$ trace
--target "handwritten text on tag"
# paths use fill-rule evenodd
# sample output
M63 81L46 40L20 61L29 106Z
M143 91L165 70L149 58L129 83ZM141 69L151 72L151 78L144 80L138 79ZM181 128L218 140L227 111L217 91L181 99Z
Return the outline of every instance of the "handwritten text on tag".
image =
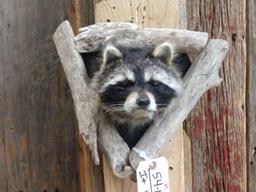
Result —
M139 165L136 172L137 178L137 180L138 192L170 192L169 183L169 179L168 172L169 168L168 165L168 161L163 157L162 157L150 160L142 161Z

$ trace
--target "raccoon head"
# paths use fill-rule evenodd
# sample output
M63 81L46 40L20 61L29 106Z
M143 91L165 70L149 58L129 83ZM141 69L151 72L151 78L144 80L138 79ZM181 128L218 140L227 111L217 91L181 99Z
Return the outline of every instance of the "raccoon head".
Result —
M96 68L94 64L94 70L98 71L92 75L89 73L94 71L87 66L87 71L92 78L91 81L91 85L99 94L102 104L102 108L106 114L115 121L122 123L130 122L136 124L146 123L152 120L156 114L163 112L169 105L172 100L179 95L182 90L182 77L189 66L178 65L174 62L176 53L174 47L169 43L164 43L154 48L136 48L117 46L106 46L102 54L102 64Z

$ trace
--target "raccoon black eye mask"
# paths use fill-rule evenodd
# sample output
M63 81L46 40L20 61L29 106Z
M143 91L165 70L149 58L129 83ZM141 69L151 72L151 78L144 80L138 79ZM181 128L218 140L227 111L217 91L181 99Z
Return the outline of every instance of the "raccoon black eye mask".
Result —
M177 97L182 90L182 78L190 66L191 63L186 54L181 55L177 55L173 46L168 43L164 43L154 48L130 48L114 46L106 46L102 53L95 53L97 59L92 63L85 61L87 70L91 79L91 85L99 94L101 102L101 108L105 115L115 126L119 133L131 149L138 141L154 120L156 118L160 118L164 111L175 97ZM89 58L87 55L82 58ZM93 57L89 57L91 62ZM98 55L102 55L101 59Z

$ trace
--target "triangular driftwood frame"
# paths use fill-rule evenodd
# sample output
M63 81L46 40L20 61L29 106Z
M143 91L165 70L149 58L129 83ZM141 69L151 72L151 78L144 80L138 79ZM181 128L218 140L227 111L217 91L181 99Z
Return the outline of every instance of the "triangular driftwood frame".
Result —
M166 29L140 28L136 25L128 23L105 23L92 25L81 29L79 34L75 37L68 21L64 21L58 28L54 35L54 41L59 55L70 87L74 102L80 133L84 140L91 150L95 164L99 164L98 150L97 143L99 143L103 152L107 157L115 175L122 178L127 177L133 173L144 155L150 158L158 156L159 151L169 140L173 132L180 126L194 106L202 94L212 87L218 86L221 82L219 75L219 69L228 50L228 43L224 40L217 39L208 41L208 34L206 33L182 30ZM156 45L166 41L170 41L181 51L197 54L197 56L188 72L184 78L184 83L185 91L176 99L172 103L164 118L158 120L147 131L136 145L136 150L130 150L126 143L122 139L114 128L102 119L98 121L100 114L98 110L98 99L97 94L88 87L85 67L79 52L90 52L99 49L105 44L113 41L120 41L119 43L128 44L135 41L138 46L142 46L148 43Z

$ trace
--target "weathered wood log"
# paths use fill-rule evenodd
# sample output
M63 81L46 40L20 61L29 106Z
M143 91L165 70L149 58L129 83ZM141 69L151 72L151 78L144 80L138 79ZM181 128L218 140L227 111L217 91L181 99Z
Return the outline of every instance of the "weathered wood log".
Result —
M130 165L129 160L130 149L123 139L121 137L113 125L108 122L108 120L104 118L103 114L100 115L100 121L98 135L98 141L100 148L103 152L107 159L114 174L119 177L121 178L125 178L132 174L134 171Z
M76 113L80 134L92 152L93 157L95 164L99 164L99 160L97 146L97 129L94 116L97 112L97 103L98 96L86 85L86 70L82 59L79 53L76 51L74 41L74 34L72 29L68 21L64 21L57 29L53 37L54 41L66 75L71 91L76 111Z
M202 50L205 46L208 40L208 33L183 30L175 29L168 29L146 28L141 28L134 24L125 23L119 22L114 23L102 23L94 25L89 26L81 29L79 34L75 37L75 41L76 47L79 52L91 52L96 50L100 50L104 44L115 42L115 44L122 44L128 46L130 45L140 47L144 47L147 45L158 45L164 42L170 42L177 49L183 52L192 53L197 53ZM136 44L133 43L136 42Z
M87 77L83 62L78 52L89 52L102 49L105 44L113 42L118 43L122 43L128 46L134 45L142 47L151 44L156 45L165 41L169 41L174 44L176 49L188 52L197 53L203 49L207 44L208 36L206 33L194 32L181 30L161 29L153 29L149 28L139 29L135 25L123 23L112 23L93 25L82 29L82 31L75 39L71 28L68 22L63 22L54 34L54 40L66 74L71 90L73 97L78 121L81 134L85 135L84 139L92 151L96 163L99 163L97 151L97 128L95 123L97 110L98 97L86 84ZM218 71L228 49L227 43L222 40L211 40L205 49L196 59L184 79L184 93L173 102L165 117L155 122L144 135L135 147L136 151L142 151L149 157L153 157L157 156L160 148L169 140L171 135L180 125L186 117L201 95L210 88L216 86L220 83L220 79L218 75ZM109 125L104 119L102 115L97 114L100 118L98 138L101 148L110 162L111 167L116 176L122 177L126 177L132 174L137 167L142 158L137 152L131 151L125 142L121 138L113 125Z

